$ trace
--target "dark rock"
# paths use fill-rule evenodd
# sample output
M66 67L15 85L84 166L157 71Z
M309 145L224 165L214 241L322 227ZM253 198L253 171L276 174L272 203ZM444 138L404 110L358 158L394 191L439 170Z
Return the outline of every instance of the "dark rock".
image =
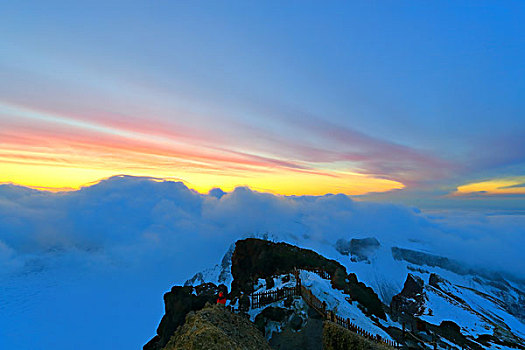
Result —
M417 296L422 294L423 292L424 283L422 279L420 277L410 274L408 274L405 282L404 287L401 293L405 296L408 297L417 297Z
M218 293L219 289L215 284L211 283L204 283L194 287L194 289L198 297L199 296L216 297Z
M496 342L497 340L498 339L489 334L480 334L476 339L476 341L481 343L485 345L485 346L490 345L487 343L492 342Z
M270 277L274 275L290 273L295 268L308 270L317 269L322 269L332 276L332 286L349 294L355 300L364 306L368 313L375 315L382 319L386 318L382 304L375 292L363 283L357 281L355 274L347 275L346 270L341 264L336 261L325 258L315 252L284 243L276 243L258 239L250 238L236 242L236 248L233 254L231 271L234 279L232 283L232 295L236 296L242 291L249 293L253 292L253 279Z
M402 291L393 297L390 306L394 317L405 315L414 316L423 314L425 308L426 294L424 291L424 283L422 279L409 273L406 280Z
M313 251L301 248L285 243L276 243L259 239L251 238L237 241L235 245L235 250L232 257L232 262L231 271L234 279L232 283L232 292L235 296L242 291L249 293L253 292L253 282L260 278L265 278L280 274L288 274L295 268L310 270L316 268L320 268L332 275L334 274L337 269L345 269L342 265L336 261L325 258Z
M349 241L342 239L337 240L335 247L337 251L343 255L351 255L353 261L367 261L370 254L374 252L380 245L379 241L373 237L367 237L369 238L357 239L352 239Z
M232 256L235 248L235 244L232 244L221 260L221 271L218 278L218 282L221 283L226 282L227 279L231 273L230 269Z
M510 275L502 276L501 273L485 269L469 267L467 264L451 259L418 251L396 247L392 247L392 256L397 260L403 260L415 265L421 266L425 265L433 267L439 267L443 269L448 270L460 275L469 275L476 276L473 281L486 285L490 285L500 290L499 298L504 302L503 307L510 313L518 318L525 323L525 308L523 307L525 300L525 294L522 290L512 287L505 279L512 280L523 286L525 284L523 280L516 279Z
M454 294L453 293L450 289L450 283L445 279L434 273L432 273L429 278L429 285L430 285L440 290L451 298L457 301L458 303L463 304L468 304L463 299Z
M332 274L331 282L332 286L336 289L343 290L345 287L347 283L347 279L346 270L341 268L342 269L337 269L333 275Z
M257 315L254 322L256 327L265 335L266 326L270 321L282 323L286 318L292 311L283 308L270 306L266 308L261 312Z
M290 308L293 302L293 298L294 297L291 296L287 297L284 301L284 306L288 308Z
M452 321L446 320L441 322L440 326L435 328L435 332L440 336L445 338L463 348L467 348L477 350L481 350L484 348L477 343L471 341L461 333L461 329L459 325Z
M345 255L350 255L350 241L343 239L339 239L336 241L335 248L340 254Z
M445 329L455 334L460 333L461 329L459 325L452 321L446 320L441 322L440 326L444 331Z
M143 348L144 350L153 349L161 349L160 340L160 339L159 335L155 335L150 341L143 346Z
M266 283L266 288L267 290L273 288L275 285L274 279L271 277L266 277L265 281Z
M463 264L455 260L450 259L446 257L439 256L423 252L407 249L396 247L391 248L393 258L396 260L403 260L419 266L426 265L432 267L439 267L456 273L462 275L471 274L476 275L477 273Z
M290 311L287 310L283 308L270 306L270 307L265 308L259 315L269 320L277 322L282 322Z
M439 284L446 283L446 280L434 273L431 273L430 277L429 278L429 285L430 285L436 288L441 289Z
M207 283L195 287L189 286L176 286L172 287L171 291L164 295L165 313L157 329L157 335L149 342L144 346L144 350L158 350L165 346L168 341L178 327L183 324L186 316L189 312L202 309L206 303L215 304L218 293L220 289L212 283ZM193 294L194 290L197 295Z
M185 281L184 286L192 286L199 283L204 283L204 276L201 272L197 272L192 278Z
M376 250L380 245L379 241L376 238L370 237L369 238L359 239L352 239L350 242L350 254L354 257L359 261L368 260L368 256Z
M368 315L374 315L382 319L385 319L384 307L378 296L371 287L366 286L363 282L359 282L356 275L353 273L351 273L346 276L345 282L346 281L345 285L343 289L345 293L349 294L352 300L357 302L364 307L364 312Z

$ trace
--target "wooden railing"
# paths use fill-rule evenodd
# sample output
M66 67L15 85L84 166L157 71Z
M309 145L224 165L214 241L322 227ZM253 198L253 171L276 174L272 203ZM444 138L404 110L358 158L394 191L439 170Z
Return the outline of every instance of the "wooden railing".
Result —
M308 305L309 306L319 313L322 317L326 319L327 312L326 307L327 307L325 302L321 302L309 289L301 285L300 288L300 294L303 299Z
M344 318L337 315L329 311L327 316L329 320L355 333L368 339L376 342L383 343L392 347L399 348L401 347L397 342L382 338L380 335L374 334L363 329L351 322L349 318Z
M294 296L299 295L298 288L296 287L286 287L275 290L251 294L251 304L252 308L258 308L267 305L276 301L284 299L290 296Z
M406 334L407 335L413 338L411 339L417 343L425 344L429 342L427 341L426 341L416 336L413 332L409 331L407 331L403 333L403 337L406 338ZM434 350L438 349L437 348L437 341L435 337L435 334L433 334L433 338L431 342L430 341L430 345L432 345ZM460 348L463 350L464 349L464 345Z
M298 270L294 270L293 273L296 278L296 287L286 287L275 290L256 293L251 295L251 308L258 308L267 305L276 301L284 299L290 296L300 296L306 303L310 307L319 313L323 319L337 324L359 335L375 342L382 343L395 348L399 348L402 346L398 343L384 338L376 334L373 334L363 329L351 322L349 318L344 318L339 316L332 311L327 309L327 304L315 296L309 289L302 285ZM329 274L325 272L327 277L323 277L321 270L317 271L310 271L317 273L323 278L330 279Z
M351 322L349 318L344 318L336 314L332 311L326 309L326 303L319 300L308 288L301 286L301 295L303 299L308 305L319 313L325 320L333 322L345 328L358 334L359 335L376 342L380 342L393 347L400 348L400 344L390 340L384 339L380 336L366 331L355 324Z

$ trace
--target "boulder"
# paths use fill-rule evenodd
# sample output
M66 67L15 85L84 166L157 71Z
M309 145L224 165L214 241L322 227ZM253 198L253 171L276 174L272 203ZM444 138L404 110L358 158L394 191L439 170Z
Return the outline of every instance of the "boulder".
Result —
M280 322L282 322L285 318L291 311L284 309L285 308L277 307L270 306L266 308L257 316L261 316L271 321Z
M402 315L415 316L421 315L424 313L425 309L426 294L424 290L424 281L419 277L409 273L406 280L402 291L393 297L390 305L392 312L395 317Z

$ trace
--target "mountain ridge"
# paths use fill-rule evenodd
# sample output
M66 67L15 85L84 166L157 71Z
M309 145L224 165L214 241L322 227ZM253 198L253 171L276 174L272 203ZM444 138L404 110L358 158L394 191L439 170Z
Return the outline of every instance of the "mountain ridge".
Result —
M287 277L292 269L301 270L301 281L315 294L326 302L330 309L338 310L357 322L364 322L363 326L375 333L381 333L383 337L409 346L422 348L425 343L430 344L434 341L442 345L451 342L459 347L466 346L475 349L481 349L487 346L502 349L512 346L524 348L523 323L510 323L500 308L497 315L484 309L487 305L500 306L506 304L494 296L472 289L463 290L435 273L430 274L426 282L418 275L408 274L404 287L389 304L380 303L385 316L369 310L371 304L367 304L367 299L361 299L348 287L344 287L348 283L358 285L357 279L352 283L352 274L347 275L345 267L336 261L327 259L317 253L285 243L279 243L250 238L237 241L233 253L230 248L222 260L221 264L206 272L197 274L185 284L199 289L197 282L229 281L231 286L225 285L230 291L231 307L239 307L238 297L244 293L268 291L293 283L293 277ZM325 280L314 274L307 272L309 268L326 268L330 280ZM406 336L399 338L404 332L418 334L417 340L424 343L410 343ZM255 322L262 309L248 311L250 319ZM458 318L448 318L459 310L463 310ZM375 262L373 258L367 263L360 259L359 263L371 265ZM373 289L364 285L375 297L379 301ZM477 304L480 300L486 302L482 308ZM479 297L473 301L470 291ZM491 326L493 333L487 332ZM274 305L285 306L280 302ZM287 326L282 324L275 329ZM271 333L268 340L272 339Z

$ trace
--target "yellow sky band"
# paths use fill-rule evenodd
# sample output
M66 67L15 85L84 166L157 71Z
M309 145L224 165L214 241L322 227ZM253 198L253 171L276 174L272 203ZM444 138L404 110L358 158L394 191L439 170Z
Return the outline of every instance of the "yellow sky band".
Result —
M0 182L17 184L35 188L56 191L77 189L83 186L95 183L100 180L115 175L123 174L139 176L150 176L159 178L184 180L187 186L201 193L207 193L212 187L219 187L226 191L230 191L239 186L247 186L257 191L268 192L284 195L322 195L328 193L342 193L350 195L358 195L373 192L382 192L404 188L403 184L398 182L349 172L332 172L337 176L330 176L288 171L263 172L244 173L237 175L233 172L211 172L207 174L201 171L197 172L190 169L161 169L144 171L144 169L125 168L121 169L96 169L40 164L27 164L3 163L0 178Z

